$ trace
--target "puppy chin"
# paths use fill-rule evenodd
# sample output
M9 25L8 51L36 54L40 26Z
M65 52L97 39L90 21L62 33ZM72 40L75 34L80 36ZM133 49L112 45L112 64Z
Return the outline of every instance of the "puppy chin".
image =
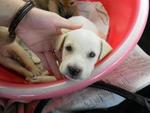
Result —
M80 81L88 79L88 78L90 75L91 74L87 75L81 75L75 78L72 78L70 74L66 71L64 70L60 70L61 74L62 74L68 79L72 81Z
M72 81L80 81L85 80L80 77L76 78L71 78L68 74L64 74L64 76L68 79Z
M75 78L72 78L70 74L64 69L61 68L60 71L61 75L62 74L68 79L72 81L78 81L85 80L81 77L82 75Z

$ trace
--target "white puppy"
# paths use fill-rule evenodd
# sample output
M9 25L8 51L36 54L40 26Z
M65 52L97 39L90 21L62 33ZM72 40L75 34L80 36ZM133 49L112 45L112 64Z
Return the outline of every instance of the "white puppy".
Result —
M100 60L109 53L112 49L110 45L104 40L100 38L97 34L98 34L96 26L90 21L86 18L81 16L74 16L76 17L71 17L69 20L72 22L81 24L84 26L81 28L76 30L72 30L70 31L65 29L61 30L63 31L63 33L57 42L57 45L56 50L59 51L61 50L62 52L62 61L59 67L61 73L70 79L79 80L85 79L90 76L98 59Z

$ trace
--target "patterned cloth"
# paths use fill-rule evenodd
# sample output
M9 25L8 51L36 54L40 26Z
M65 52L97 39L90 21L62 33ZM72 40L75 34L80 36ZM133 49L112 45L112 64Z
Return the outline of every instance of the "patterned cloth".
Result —
M0 113L34 113L36 107L40 101L35 101L25 104L27 103L22 103L11 100L5 99L0 99Z

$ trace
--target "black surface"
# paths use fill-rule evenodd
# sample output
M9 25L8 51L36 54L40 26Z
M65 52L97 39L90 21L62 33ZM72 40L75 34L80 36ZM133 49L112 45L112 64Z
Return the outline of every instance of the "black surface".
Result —
M46 100L41 100L39 104L37 106L34 112L35 113L41 113L43 109L46 105L50 99L44 99Z
M142 36L138 44L139 44L139 45L146 53L150 55L150 13L149 15L146 27Z

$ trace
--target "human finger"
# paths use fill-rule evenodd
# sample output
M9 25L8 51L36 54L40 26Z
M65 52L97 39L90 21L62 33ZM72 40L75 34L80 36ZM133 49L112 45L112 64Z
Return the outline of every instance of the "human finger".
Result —
M83 26L81 24L77 24L69 21L69 20L66 19L61 17L60 21L56 24L59 24L57 26L60 28L64 28L72 30L81 28Z

